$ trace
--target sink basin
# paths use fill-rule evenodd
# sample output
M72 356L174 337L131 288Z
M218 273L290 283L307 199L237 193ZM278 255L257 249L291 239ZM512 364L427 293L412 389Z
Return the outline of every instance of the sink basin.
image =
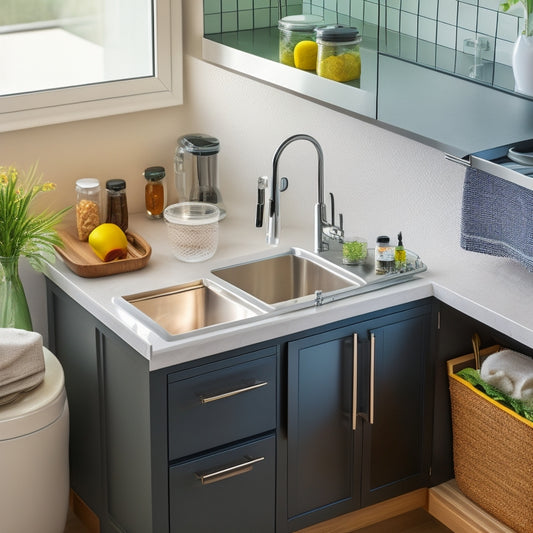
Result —
M313 254L297 248L292 248L288 252L269 257L211 270L213 275L266 304L274 306L288 302L294 303L300 300L312 301L327 294L334 300L334 294L360 287L366 283L363 279L343 270ZM321 295L315 295L316 291L321 291Z
M171 340L176 337L226 326L232 322L249 320L266 312L244 301L207 280L199 280L193 282L157 290L129 295L115 299L116 303L127 311L146 326L156 331L165 338Z

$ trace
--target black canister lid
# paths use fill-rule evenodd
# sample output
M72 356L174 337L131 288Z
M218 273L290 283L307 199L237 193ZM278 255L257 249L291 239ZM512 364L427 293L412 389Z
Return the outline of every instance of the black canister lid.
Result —
M390 238L387 236L378 236L376 242L378 243L385 244L389 244L390 242Z
M149 180L150 181L158 181L165 177L165 168L161 166L152 166L154 167L149 167L145 169L144 174L145 179Z
M320 27L315 30L317 39L328 42L352 42L354 41L361 42L361 36L358 29L354 27L348 27L340 25L330 25L328 26Z
M120 191L125 189L126 188L126 184L125 180L121 179L112 179L106 181L106 189L114 191Z
M219 140L211 136L204 134L188 134L178 138L178 144L186 151L195 155L210 155L218 153L220 148Z

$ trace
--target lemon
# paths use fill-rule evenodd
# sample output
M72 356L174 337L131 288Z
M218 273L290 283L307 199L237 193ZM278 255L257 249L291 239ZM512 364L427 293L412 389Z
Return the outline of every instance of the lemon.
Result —
M312 41L301 41L294 47L294 63L295 67L304 70L315 70L316 68L318 46L316 42Z
M99 225L89 234L88 241L91 248L94 252L102 261L107 262L117 259L125 259L127 255L127 246L128 242L125 234L119 226L111 223L105 223Z

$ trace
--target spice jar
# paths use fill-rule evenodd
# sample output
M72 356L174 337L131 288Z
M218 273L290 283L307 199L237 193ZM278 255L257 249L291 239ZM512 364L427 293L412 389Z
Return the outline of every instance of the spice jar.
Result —
M76 180L75 191L76 189L76 224L78 237L80 241L87 241L90 233L100 224L101 216L101 191L98 179L90 178Z
M279 37L279 61L283 64L294 67L294 49L297 44L302 41L315 41L315 28L319 25L324 23L323 18L317 15L305 14L301 15L293 15L282 18L278 21Z
M126 182L122 179L111 179L106 182L107 204L107 209L106 222L115 224L121 228L125 232L128 227L128 215L126 191Z
M318 46L317 63L317 74L322 77L341 82L346 82L359 79L361 75L361 59L359 49L359 44L362 39L360 34L357 28L347 27L339 25L321 27L316 29L316 41Z
M376 274L384 274L394 272L395 268L395 247L390 244L390 238L387 236L379 236L376 241L375 254L375 270Z
M158 166L146 168L143 174L146 180L145 187L145 202L146 212L149 218L159 219L163 217L163 212L165 208L167 195L165 171L164 167Z

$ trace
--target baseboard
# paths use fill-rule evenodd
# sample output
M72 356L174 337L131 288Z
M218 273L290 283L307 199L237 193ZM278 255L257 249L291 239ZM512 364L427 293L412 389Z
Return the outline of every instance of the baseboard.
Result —
M341 516L300 530L296 533L350 533L357 530L416 509L427 506L427 489L423 488L385 501Z
M463 495L459 489L454 479L429 489L428 504L428 512L455 533L515 533L514 530L504 525Z
M98 517L90 508L72 489L70 492L70 507L72 511L86 527L89 531L89 533L100 533L100 526Z

